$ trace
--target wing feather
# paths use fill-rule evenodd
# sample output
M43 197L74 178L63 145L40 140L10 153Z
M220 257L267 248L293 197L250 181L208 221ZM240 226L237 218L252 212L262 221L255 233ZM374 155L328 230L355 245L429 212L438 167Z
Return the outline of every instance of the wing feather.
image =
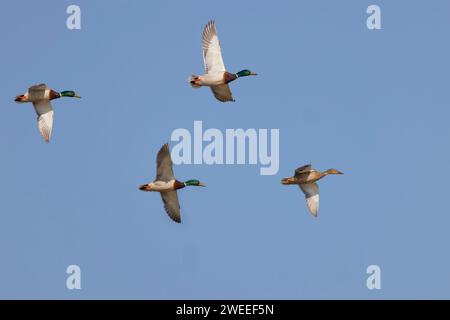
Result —
M167 143L162 146L157 155L157 171L156 180L163 181L169 181L173 179L174 179L173 166L173 164L171 158L169 147Z
M226 71L223 60L221 50L220 44L216 29L215 22L210 20L205 27L202 36L202 44L204 61L205 73L218 73Z
M52 131L53 123L53 117L54 113L51 105L49 101L43 100L33 103L33 105L38 116L38 127L42 137L43 137L46 142L50 141Z
M36 102L40 101L45 99L45 94L47 89L49 89L46 84L42 84L44 83L41 84L32 86L28 89L28 97L29 101Z
M311 164L306 164L308 165L305 165L296 169L295 171L295 175L297 175L303 173L308 173L312 171L313 170Z
M172 220L178 223L181 223L180 207L177 194L177 191L170 191L168 192L164 192L160 193L164 204L164 208L166 212Z
M315 183L309 183L305 184L301 184L299 185L301 189L304 193L306 198L306 203L309 210L311 214L315 217L317 217L319 208L319 186Z
M212 86L211 89L213 93L216 98L217 99L222 102L232 101L234 102L235 101L233 97L230 89L228 84L221 84L223 85Z

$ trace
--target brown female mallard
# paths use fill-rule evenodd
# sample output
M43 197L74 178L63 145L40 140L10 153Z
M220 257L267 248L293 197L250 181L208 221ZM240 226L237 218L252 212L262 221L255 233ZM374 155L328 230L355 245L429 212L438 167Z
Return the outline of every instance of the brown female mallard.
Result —
M344 174L336 169L329 169L325 171L321 172L316 170L309 164L298 168L295 171L295 175L292 177L282 179L281 183L285 185L295 184L299 186L304 193L305 194L307 206L309 210L314 217L317 217L319 206L319 187L316 182L326 176L332 174Z

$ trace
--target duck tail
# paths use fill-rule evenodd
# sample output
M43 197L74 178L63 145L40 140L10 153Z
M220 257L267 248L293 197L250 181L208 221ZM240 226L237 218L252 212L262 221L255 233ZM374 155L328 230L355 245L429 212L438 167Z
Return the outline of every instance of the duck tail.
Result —
M197 75L192 75L188 77L188 81L192 88L200 88L201 86L200 81L199 83L200 77Z

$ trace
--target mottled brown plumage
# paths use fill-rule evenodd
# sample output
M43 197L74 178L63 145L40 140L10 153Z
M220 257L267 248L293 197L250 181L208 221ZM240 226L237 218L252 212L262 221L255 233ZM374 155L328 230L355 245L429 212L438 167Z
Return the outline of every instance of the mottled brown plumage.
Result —
M295 184L299 186L304 193L306 198L307 205L312 215L316 217L318 213L319 203L319 187L316 182L326 176L332 174L341 174L343 173L335 169L329 169L325 171L321 172L314 169L309 164L304 166L300 167L295 170L295 175L291 177L285 178L281 180L281 184L288 185Z

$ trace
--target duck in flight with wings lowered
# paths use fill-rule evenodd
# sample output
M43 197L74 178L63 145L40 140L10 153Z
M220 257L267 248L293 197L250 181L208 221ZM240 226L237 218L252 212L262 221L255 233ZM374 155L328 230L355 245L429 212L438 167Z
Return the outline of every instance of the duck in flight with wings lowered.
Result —
M319 187L316 182L326 176L332 174L344 174L336 169L329 169L323 172L318 171L313 168L310 164L300 167L295 170L295 175L292 177L282 179L281 183L285 185L289 185L294 184L299 186L305 195L306 199L307 206L311 214L315 217L317 217L319 206Z
M16 96L15 101L19 103L25 103L30 102L32 103L37 114L38 127L41 135L48 144L52 133L53 123L53 115L54 113L50 101L58 98L65 97L80 98L80 96L73 91L67 91L57 92L50 88L45 84L38 84L30 87L27 92L21 95Z

